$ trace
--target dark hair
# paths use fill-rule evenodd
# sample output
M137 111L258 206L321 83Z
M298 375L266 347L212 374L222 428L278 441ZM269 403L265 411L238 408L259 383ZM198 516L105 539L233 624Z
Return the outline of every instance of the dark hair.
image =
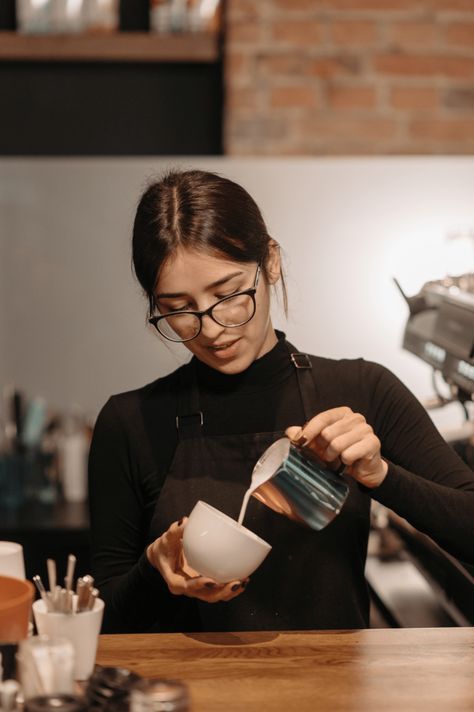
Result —
M199 170L181 171L173 170L164 175L161 179L150 184L139 200L133 227L132 256L135 274L148 299L150 316L155 308L154 291L161 267L169 256L180 246L226 257L238 262L257 262L261 264L263 273L267 279L266 263L272 242L259 208L247 191L235 182L213 173ZM282 280L282 287L285 310L287 305L285 285Z

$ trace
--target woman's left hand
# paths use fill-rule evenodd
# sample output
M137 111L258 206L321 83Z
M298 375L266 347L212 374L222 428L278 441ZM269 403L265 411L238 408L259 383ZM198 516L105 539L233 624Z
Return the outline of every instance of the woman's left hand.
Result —
M320 458L329 463L340 461L346 465L345 473L351 476L360 483L369 488L378 487L386 477L388 466L381 456L381 444L370 425L366 421L363 415L354 412L348 407L343 406L331 409L317 414L302 427L294 426L287 428L286 435L295 443L313 450Z

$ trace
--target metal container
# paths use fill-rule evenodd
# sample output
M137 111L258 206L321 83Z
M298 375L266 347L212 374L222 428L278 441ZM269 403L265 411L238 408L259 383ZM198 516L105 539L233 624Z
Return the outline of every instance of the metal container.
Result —
M263 454L254 467L252 481L255 488L251 493L254 497L275 511L282 514L295 521L316 530L320 530L329 524L341 511L349 492L349 487L342 475L343 465L334 470L309 449L297 446L285 437L272 444Z

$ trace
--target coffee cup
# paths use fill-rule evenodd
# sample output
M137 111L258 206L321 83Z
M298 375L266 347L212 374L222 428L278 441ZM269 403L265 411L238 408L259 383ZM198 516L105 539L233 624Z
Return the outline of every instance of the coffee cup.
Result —
M198 501L193 509L185 526L183 537L183 549L188 564L201 575L209 577L219 583L224 583L235 580L243 580L252 574L261 564L272 548L268 543L230 517L203 501Z
M0 541L0 575L25 580L25 569L23 551L22 545L16 542L8 541Z

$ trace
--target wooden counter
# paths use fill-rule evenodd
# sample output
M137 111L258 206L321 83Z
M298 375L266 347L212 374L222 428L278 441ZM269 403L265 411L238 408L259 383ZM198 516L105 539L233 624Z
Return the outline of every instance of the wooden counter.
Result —
M97 658L99 664L124 666L146 677L179 678L189 685L193 704L191 712L250 712L254 710L261 712L330 712L334 710L359 712L449 712L474 710L474 628L442 628L438 629L386 629L340 632L192 634L129 635L101 636Z

